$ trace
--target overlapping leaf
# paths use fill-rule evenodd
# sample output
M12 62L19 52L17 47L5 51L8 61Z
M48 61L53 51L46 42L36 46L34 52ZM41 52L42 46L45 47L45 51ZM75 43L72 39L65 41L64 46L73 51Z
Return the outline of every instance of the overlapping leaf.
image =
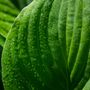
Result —
M31 41L28 41L27 43L31 42L30 43L30 45L28 44L29 48L29 51L32 64L34 63L33 68L40 74L41 78L43 77L42 82L44 80L46 85L50 88L54 87L55 89L60 90L58 89L65 90L89 90L90 88L88 82L90 75L90 55L89 51L90 47L90 9L89 11L90 4L90 0L68 0L68 3L67 0L55 0L49 1L51 0L45 0L47 1L45 5L42 10L40 7L39 6L39 2L35 7L37 8L32 9L32 13L30 13L30 18L29 25L27 25L28 21L23 22L24 20L28 20L29 13L29 9L27 9L28 16L26 16L26 14L21 13L19 17L14 24L17 26L13 26L12 30L17 30L19 26L19 30L18 38L19 36L19 41L17 41L16 37L17 36L12 36L13 31L10 35L11 35L8 40L8 42L6 45L7 49L6 47L3 54L3 60L10 59L8 62L12 59L8 56L6 56L6 54L8 55L8 53L15 59L19 57L19 60L21 57L21 60L25 61L25 59L30 59L25 57L29 56L26 54L26 40L28 40L22 37L26 35L24 30L26 30L30 29L29 35L28 35ZM3 45L7 34L11 27L15 17L17 15L18 11L13 5L8 3L7 6L2 6L7 4L4 1L2 4L0 13L2 17L0 17L0 40L2 47ZM41 61L37 62L38 63L34 62L35 59L40 60L36 57L40 56L43 61L44 59L45 63L43 63L44 65L49 67L49 66L44 64L48 63L47 57L48 59L53 61L48 61L50 62L55 62L56 67L54 66L53 66L55 70L54 74L56 75L51 75L56 79L54 80L59 82L52 82L55 84L52 86L48 86L46 83L50 80L51 80L47 70L45 74L44 72L45 77L41 76L43 72L38 71L37 63L39 65ZM17 3L19 3L19 8L21 9L26 5L26 3L31 0L24 1L20 0L19 2L16 0ZM32 82L34 87L36 90L36 86L39 90L39 86L36 85L35 82L31 81L30 83L31 86ZM37 48L39 47L38 42L40 44L41 53L41 57L39 54ZM8 48L11 48L11 46L14 48L10 49L14 51L13 56L12 56L11 51L7 52ZM13 38L16 40L13 45L11 44L13 40L10 40ZM52 54L48 53L51 52L49 51L47 43L49 43L50 49ZM38 82L38 79L37 79L32 75L31 76L32 78ZM19 48L17 51L17 47L14 46L18 43L19 44ZM51 10L49 5L51 2L53 3L51 8ZM16 53L16 52L20 54L19 56L14 54ZM5 9L2 10L2 7L7 8L7 10ZM14 13L12 9L11 8L16 9ZM33 74L33 69L30 73L31 74ZM38 8L40 8L41 9L40 13ZM27 78L26 79L24 78L25 81L27 79L28 83L29 82ZM39 38L38 32L41 36ZM21 41L20 40L24 42L24 43L18 42ZM25 56L26 55L27 56L23 57L23 52ZM44 78L47 76L48 76L48 79ZM26 88L32 88L32 86L28 87ZM42 63L41 62L41 66L38 68L42 67ZM53 59L52 59L50 55L52 55ZM41 71L43 71L43 68L41 68ZM4 76L7 73L3 73ZM27 85L22 86L25 88L26 86ZM17 35L17 31L14 32L16 32L15 34ZM60 3L56 6L56 5L57 3ZM21 19L23 21L20 21L20 17ZM19 74L22 76L21 72ZM19 19L19 23L18 25L18 21ZM47 34L46 32L45 30L47 30ZM41 82L39 82L41 86ZM54 86L56 83L56 87ZM38 0L38 1L43 2L39 0ZM29 26L29 28L26 27ZM37 41L39 41L40 38L40 42ZM2 61L4 62L3 64L6 62ZM44 69L46 70L46 67ZM9 11L11 12L6 12ZM40 14L41 11L41 16ZM22 31L21 33L19 32ZM37 31L37 36L36 34ZM33 44L33 49L32 47ZM55 68L59 67L56 69ZM20 79L19 77L18 80Z
M9 0L0 0L0 44L2 47L4 43L8 33L13 23L16 16L18 15L19 11Z

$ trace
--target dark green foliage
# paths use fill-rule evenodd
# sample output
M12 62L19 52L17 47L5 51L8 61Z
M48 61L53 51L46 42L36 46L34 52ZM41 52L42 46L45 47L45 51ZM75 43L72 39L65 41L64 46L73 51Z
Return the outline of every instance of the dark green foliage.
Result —
M14 21L16 16L18 15L19 11L9 0L0 0L0 86L0 90L3 90L2 80L1 79L2 79L1 74L1 67L2 69L1 64L1 60L2 48L6 39L8 33Z
M11 0L12 4L13 2L14 4L17 8L21 10L23 8L27 5L31 3L33 1L31 0Z
M34 0L34 1L23 9L16 19L7 37L4 47L2 57L2 76L4 88L6 90L81 90L89 79L90 75L90 59L89 53L90 45L90 9L89 11L90 4L90 0L70 0L72 1L66 0ZM12 22L13 18L11 18L6 20L10 22L6 24L8 27L11 22ZM1 35L4 36L6 32L3 32L3 26L2 29ZM0 18L4 21L4 17ZM24 5L22 3L21 9ZM10 15L5 16L10 17ZM15 14L14 12L12 15ZM5 9L4 12L6 12Z
M4 90L3 83L2 84L2 79L1 76L2 78L1 71L1 64L0 66L0 90ZM2 47L0 45L0 64L1 62L1 57L2 51Z

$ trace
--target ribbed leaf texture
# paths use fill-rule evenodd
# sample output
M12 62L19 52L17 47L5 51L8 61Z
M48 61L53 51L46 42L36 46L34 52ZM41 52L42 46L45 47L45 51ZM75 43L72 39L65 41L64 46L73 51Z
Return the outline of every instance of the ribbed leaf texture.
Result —
M0 45L3 46L8 33L13 23L16 16L18 15L19 11L9 0L0 0Z
M4 88L6 90L90 90L89 84L90 72L90 0L33 0L32 3L27 6L23 9L15 20L11 29L7 37L4 47L2 55L2 77ZM1 40L6 36L5 32L3 32L3 36ZM9 26L8 22L5 25ZM23 3L21 7L25 6L23 5ZM12 15L15 14L14 12ZM10 23L10 18L9 21Z

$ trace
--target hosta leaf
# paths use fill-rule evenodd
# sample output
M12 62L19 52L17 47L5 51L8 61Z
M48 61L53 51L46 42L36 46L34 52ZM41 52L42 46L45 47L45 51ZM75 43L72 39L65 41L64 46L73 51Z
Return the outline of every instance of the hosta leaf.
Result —
M18 15L19 11L9 0L0 0L0 45L3 46L5 39L13 23L16 16Z
M81 80L77 86L76 86L75 90L82 90L82 89L85 85L89 79L90 77L90 51L89 49L88 61L87 62L87 66L86 66L84 74Z
M84 4L83 8L82 19L82 28L80 42L78 51L75 64L74 65L72 72L71 73L71 74L70 78L71 76L71 80L74 86L76 86L82 78L84 74L86 66L87 66L88 57L90 44L90 24L89 26L90 22L90 8L89 10L90 4L90 0L83 0L83 4Z
M90 90L90 78L84 87L83 90Z
M72 24L73 24L73 28L72 28L72 31L71 30L68 31L70 33L70 31L74 33L71 33L68 37L69 39L71 35L72 35L71 43L69 47L70 47L69 54L68 54L68 64L69 64L69 70L70 70L70 74L72 69L73 69L73 67L76 60L76 57L78 52L79 44L80 44L81 27L82 28L82 6L83 6L83 3L82 3L83 1L82 0L73 0L73 2L75 2L75 6L73 5L73 7L75 7L75 12L74 13L75 15L74 15L74 20ZM70 40L69 43L70 43ZM72 17L72 16L71 16ZM73 19L73 18L72 19ZM68 48L68 47L67 48Z
M3 46L6 38L6 42L3 50L2 61L2 74L3 82L5 89L6 90L26 90L24 89L31 90L83 90L89 90L89 85L90 79L89 81L90 73L90 51L89 53L90 45L90 0L34 0L31 4L26 7L25 6L31 2L33 0L10 0L15 4L17 8L10 2L7 0L3 2L3 0L1 0L0 7L0 45ZM25 7L16 19L15 18L17 15L19 11L17 10L19 9L21 10L24 6ZM8 34L9 30L11 32Z

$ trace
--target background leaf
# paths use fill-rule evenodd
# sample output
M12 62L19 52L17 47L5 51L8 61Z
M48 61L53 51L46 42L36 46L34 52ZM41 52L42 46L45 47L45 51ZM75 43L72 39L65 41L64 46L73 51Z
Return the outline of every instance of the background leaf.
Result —
M84 90L90 90L90 78L83 89Z

